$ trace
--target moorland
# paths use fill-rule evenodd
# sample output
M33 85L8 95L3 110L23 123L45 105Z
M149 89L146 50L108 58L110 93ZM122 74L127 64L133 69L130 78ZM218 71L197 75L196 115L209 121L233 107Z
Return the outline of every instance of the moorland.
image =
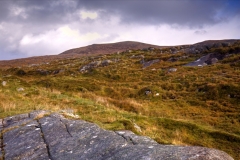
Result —
M129 47L123 50L108 50L108 46L100 47L101 52L96 52L91 48L91 52L76 49L54 56L46 56L6 61L0 61L0 83L0 118L34 110L68 111L78 115L81 119L96 123L103 128L113 130L130 130L140 135L148 136L162 144L187 145L201 146L219 149L225 151L236 159L240 159L239 151L240 147L240 40L223 40L221 41L207 41L191 45L157 47L145 45L141 48ZM115 49L118 44L114 44Z

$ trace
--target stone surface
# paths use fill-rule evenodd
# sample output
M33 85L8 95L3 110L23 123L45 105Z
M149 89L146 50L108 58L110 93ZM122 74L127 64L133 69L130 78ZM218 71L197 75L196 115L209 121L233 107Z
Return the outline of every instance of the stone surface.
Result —
M113 63L113 61L111 60L104 60L102 61L94 61L86 65L82 66L79 70L80 72L84 73L89 71L93 69L94 68L100 67L101 66L102 67L107 66Z
M24 91L24 88L20 87L22 88L17 88L17 91L20 92Z
M233 160L229 155L224 152L218 150L201 147L187 147L167 145L162 145L148 137L143 136L139 136L130 131L109 131L102 129L95 124L80 120L72 120L66 119L62 114L52 113L45 111L36 111L28 114L23 114L5 118L0 120L0 130L2 135L1 144L0 159L10 160L14 159L41 160L88 160L136 160L148 160L161 159L184 160Z
M176 72L177 70L177 68L172 68L168 69L168 72Z
M143 66L143 70L144 69L156 63L160 62L160 60L158 59L154 59L156 60L152 60L145 62L147 61L142 60L141 62Z
M220 54L216 53L212 53L208 54L204 56L203 56L195 61L187 64L183 66L203 66L210 65L214 64L218 62L218 60L220 60L224 59L225 55Z

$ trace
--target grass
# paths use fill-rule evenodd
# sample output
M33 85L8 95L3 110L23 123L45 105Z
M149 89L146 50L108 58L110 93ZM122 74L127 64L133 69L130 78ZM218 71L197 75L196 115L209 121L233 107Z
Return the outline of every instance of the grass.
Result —
M182 65L200 57L202 55L188 55L184 53L172 54L160 54L157 49L155 52L144 52L139 50L129 53L113 54L100 57L96 60L112 59L118 59L118 61L108 66L95 68L87 73L80 73L79 68L83 65L87 64L92 61L91 58L84 57L73 59L66 59L54 61L50 63L31 67L27 66L19 68L12 68L1 70L0 82L6 81L8 85L0 87L0 118L21 113L25 113L35 110L48 110L57 111L70 109L82 119L93 122L106 129L117 130L128 129L138 134L148 136L163 144L188 145L195 145L216 148L225 151L236 159L240 159L238 154L240 143L240 82L240 76L239 54L235 54L225 59L214 65L202 67L183 67ZM159 59L161 61L143 70L139 59L131 59L131 55L144 55L146 60ZM176 58L186 56L188 57L174 62L168 61L169 58ZM138 132L134 125L135 122L140 127L143 132ZM168 68L177 68L177 72L168 72ZM58 74L53 74L54 70L65 70ZM42 74L39 70L48 71L49 74ZM18 88L24 88L24 91L17 91ZM147 90L152 92L146 96ZM224 47L223 51L229 51L231 46L229 50Z

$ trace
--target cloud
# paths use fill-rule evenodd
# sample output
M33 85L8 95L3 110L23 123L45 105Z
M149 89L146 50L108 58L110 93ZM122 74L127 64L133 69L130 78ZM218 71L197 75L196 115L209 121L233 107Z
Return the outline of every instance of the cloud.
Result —
M19 46L19 50L29 56L32 55L44 55L57 54L67 49L79 47L79 45L85 45L90 41L94 41L105 37L104 35L102 36L99 34L95 32L82 34L77 30L72 29L68 26L65 26L61 27L56 30L51 30L45 33L36 35L28 34L23 37L20 42Z
M81 11L80 14L82 19L88 19L86 18L95 19L98 17L98 14L95 12L83 11Z
M213 39L240 38L239 27L240 29L240 2L232 0L210 0L212 1L192 0L124 0L120 1L114 0L94 0L96 1L85 0L0 0L0 59L7 59L10 57L22 57L51 54L57 54L71 48L79 47L95 43L106 43L129 40L162 45L190 44L209 39Z
M197 34L202 35L207 33L207 31L203 30L198 30L193 33Z

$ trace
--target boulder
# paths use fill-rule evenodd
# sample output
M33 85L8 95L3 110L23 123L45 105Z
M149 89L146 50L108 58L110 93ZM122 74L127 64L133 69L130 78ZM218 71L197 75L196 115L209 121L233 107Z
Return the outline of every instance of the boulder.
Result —
M41 75L49 75L49 71L40 69L38 69L37 72ZM54 74L56 74L56 72L60 73L58 72L60 71L54 71Z
M103 66L107 66L112 63L114 63L110 60L105 60L101 62L102 67Z
M145 59L141 60L141 62L143 65L143 69L144 69L156 63L160 62L160 60L159 59L151 60L146 62L143 60Z
M92 69L97 67L101 65L102 61L94 61L90 63L81 67L79 71L83 73L86 72L90 71Z
M121 131L110 131L102 129L95 124L80 120L67 119L63 115L46 111L36 111L34 112L5 118L0 120L0 129L2 137L1 142L0 159L10 160L14 159L43 160L88 160L114 160L133 160L162 159L177 160L181 159L190 160L234 160L226 153L219 150L202 147L191 146L187 147L182 146L164 145L160 144L148 137L143 136L139 136L130 131L123 130Z
M102 66L102 67L107 66L114 62L115 60L115 62L119 61L115 59L114 61L110 60L96 61L94 61L86 65L83 66L78 70L83 73L86 72L90 71L91 69L96 68Z
M216 58L211 58L207 60L206 63L210 65L213 64L217 63L218 61L218 59Z
M210 53L206 55L204 56L203 56L195 61L187 64L183 66L201 66L210 65L214 64L218 62L218 60L221 60L225 58L225 55L224 55L217 53Z
M177 70L177 68L172 68L168 69L168 72L176 72Z
M24 91L24 88L21 87L16 89L18 90L16 91L20 92Z
M24 70L20 69L15 73L19 76L23 76L27 74L26 73Z
M6 81L2 81L2 86L6 86L7 84L7 82Z
M62 73L66 70L62 69L57 69L59 70L54 70L53 73L54 75Z
M145 95L149 95L153 92L149 89L146 89L145 91Z
M144 59L144 55L139 55L135 56L137 55L133 55L129 58L134 59Z

